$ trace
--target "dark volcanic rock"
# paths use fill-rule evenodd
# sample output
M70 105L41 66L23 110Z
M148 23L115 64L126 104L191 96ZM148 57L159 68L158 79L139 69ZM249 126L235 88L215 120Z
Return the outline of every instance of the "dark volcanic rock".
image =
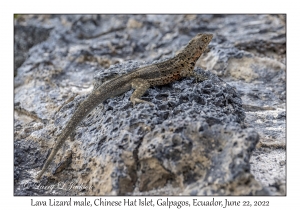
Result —
M250 173L250 166L248 163L252 152L259 138L257 133L251 129L240 129L235 123L229 123L225 125L216 124L210 127L204 120L200 118L192 123L187 119L181 119L176 123L168 122L156 128L145 136L139 150L139 160L141 171L139 187L140 191L145 191L164 186L168 182L177 187L183 189L182 195L248 195L269 194L254 178Z
M239 123L244 121L244 114L241 101L234 89L214 75L208 72L198 71L206 75L209 79L201 83L194 83L193 79L184 79L165 86L150 88L143 98L155 104L154 108L146 104L139 104L133 107L129 100L132 90L123 95L107 100L104 104L102 110L96 109L92 111L76 130L75 142L68 142L67 150L77 151L73 156L72 167L72 172L57 174L63 180L72 174L81 183L88 185L93 180L94 189L87 194L124 194L133 193L135 186L142 192L164 187L168 183L181 188L183 194L189 194L196 189L189 186L200 180L202 184L209 182L226 186L240 177L251 177L249 173L250 168L249 161L250 156L258 140L258 135L252 130L241 130ZM73 101L63 107L55 116L56 127L62 128L68 120L84 97L76 97ZM131 62L113 66L112 68L96 73L96 82L101 78L109 77L108 73L113 74L121 70L128 72L139 66L137 62ZM234 191L234 194L254 194L263 189L258 183L254 190L251 186L248 191L241 193ZM214 190L209 193L207 187L202 192L197 185L200 194L228 194L232 191L220 192ZM40 131L37 135L44 136L48 129ZM67 152L62 151L57 156L65 160L62 154ZM222 177L229 177L226 179L219 179ZM53 163L51 168L55 168Z

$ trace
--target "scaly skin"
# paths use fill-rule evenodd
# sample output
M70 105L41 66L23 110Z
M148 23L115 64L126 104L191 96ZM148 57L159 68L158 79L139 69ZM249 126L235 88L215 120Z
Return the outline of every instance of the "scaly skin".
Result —
M163 62L139 68L134 71L127 74L116 77L95 88L85 101L82 102L73 115L60 135L50 155L47 159L42 169L36 179L40 179L43 174L47 169L49 165L52 161L56 154L70 134L74 131L76 127L85 117L85 116L101 103L107 99L121 94L133 88L135 90L131 96L130 99L133 104L138 103L147 103L153 106L155 104L139 99L146 91L149 87L159 85L167 84L184 77L195 77L199 81L205 80L204 76L199 75L194 72L194 67L196 62L204 51L212 39L213 35L211 34L197 34L179 54L173 58Z

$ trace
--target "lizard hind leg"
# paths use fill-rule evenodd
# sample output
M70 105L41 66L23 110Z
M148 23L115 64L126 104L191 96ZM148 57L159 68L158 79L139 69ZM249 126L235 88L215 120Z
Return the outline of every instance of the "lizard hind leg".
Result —
M131 83L132 88L135 89L135 90L132 95L131 94L130 100L133 104L134 106L135 104L136 103L146 103L152 106L154 106L154 104L150 102L140 99L140 98L147 90L150 86L150 85L146 80L139 78L138 79L134 79Z

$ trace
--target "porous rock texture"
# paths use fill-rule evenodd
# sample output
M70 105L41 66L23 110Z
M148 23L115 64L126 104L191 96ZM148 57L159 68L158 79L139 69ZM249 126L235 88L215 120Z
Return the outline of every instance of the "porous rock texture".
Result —
M18 34L33 31L32 37L40 31L42 39L37 41L27 52L24 63L15 60L17 69L15 77L15 110L14 125L15 129L14 150L14 195L285 195L285 15L20 15L15 20L15 56L18 44L27 41ZM122 95L109 99L90 113L75 130L73 134L59 151L48 170L40 181L34 179L50 152L55 140L80 103L95 86L115 75L121 75L136 68L170 58L195 35L202 32L214 33L214 37L207 52L201 57L195 69L209 78L205 82L197 83L190 77L167 85L150 88L142 98L155 104L154 108L145 103L133 106L129 99L133 91L129 91Z

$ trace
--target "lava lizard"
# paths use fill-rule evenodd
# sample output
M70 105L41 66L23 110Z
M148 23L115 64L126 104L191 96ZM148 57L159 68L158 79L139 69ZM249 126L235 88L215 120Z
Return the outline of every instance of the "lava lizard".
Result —
M131 72L114 78L105 82L101 85L95 86L91 94L79 106L59 136L57 141L42 169L36 178L40 179L43 174L46 170L58 151L70 134L74 131L76 127L85 117L85 116L101 103L109 98L114 97L132 89L135 89L129 100L135 105L135 103L147 103L151 105L155 105L153 103L139 99L146 91L149 87L159 85L167 84L184 77L195 77L197 81L203 81L206 79L203 75L197 74L194 70L195 63L205 50L212 39L213 35L211 34L198 34L193 38L192 38L183 50L173 58L162 62L138 68Z

